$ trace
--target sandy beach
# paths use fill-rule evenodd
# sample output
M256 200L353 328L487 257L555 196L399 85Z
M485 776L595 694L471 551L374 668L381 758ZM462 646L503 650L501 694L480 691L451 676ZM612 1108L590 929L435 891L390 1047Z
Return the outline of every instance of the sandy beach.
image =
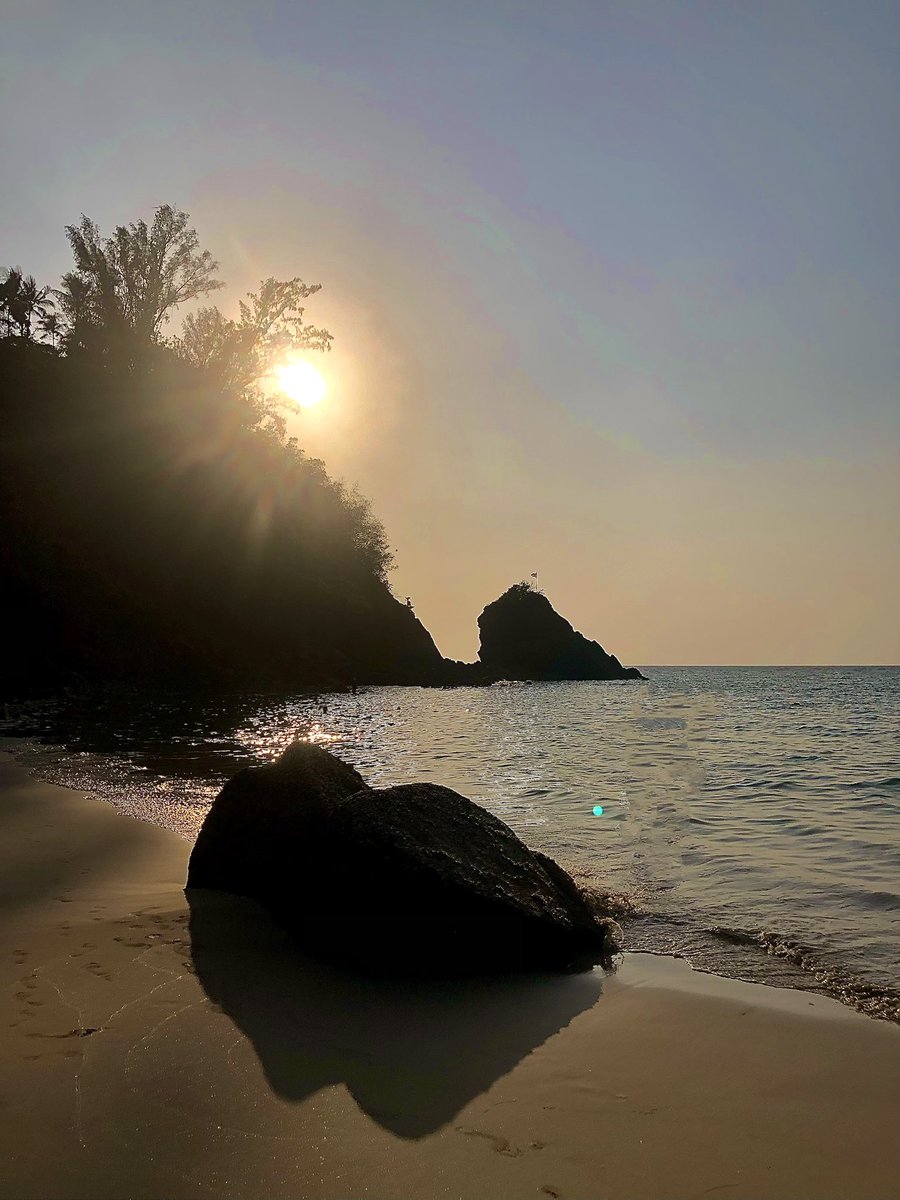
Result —
M559 1197L565 1200L672 1200L719 1196L734 1200L886 1200L900 1194L900 1028L860 1016L829 999L696 974L680 961L630 954L615 976L535 977L414 986L365 983L306 962L259 908L234 898L182 891L190 846L172 833L135 821L74 791L36 782L7 754L0 755L3 917L1 1198L304 1197L310 1200Z

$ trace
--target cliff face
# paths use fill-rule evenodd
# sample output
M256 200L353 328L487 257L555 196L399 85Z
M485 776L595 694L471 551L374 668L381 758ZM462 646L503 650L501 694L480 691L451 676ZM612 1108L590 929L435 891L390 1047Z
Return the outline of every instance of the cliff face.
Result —
M478 620L480 635L479 659L482 668L493 677L522 680L607 680L644 678L636 668L624 668L616 657L607 653L599 644L586 638L553 609L546 597L523 584L517 584L484 609Z
M331 657L327 665L330 674L340 680L364 683L415 685L445 682L446 664L431 635L410 608L396 599L385 585L374 581L348 597L334 596L332 610Z

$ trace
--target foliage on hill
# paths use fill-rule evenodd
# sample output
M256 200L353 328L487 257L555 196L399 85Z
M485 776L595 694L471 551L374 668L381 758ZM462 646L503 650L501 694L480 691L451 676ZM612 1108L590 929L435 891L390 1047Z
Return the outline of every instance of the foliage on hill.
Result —
M264 390L261 382L276 360L292 350L328 349L332 335L305 323L302 302L320 289L297 280L267 280L241 306L236 321L210 307L192 313L176 336L164 336L174 310L220 286L213 258L200 247L186 214L163 205L152 220L119 227L106 239L88 218L67 229L76 264L57 289L41 288L18 268L7 269L0 285L0 505L6 638L2 684L5 690L63 681L69 675L183 685L288 686L349 681L418 682L435 672L442 661L428 633L386 587L392 557L383 529L360 494L336 481L286 433L286 398Z

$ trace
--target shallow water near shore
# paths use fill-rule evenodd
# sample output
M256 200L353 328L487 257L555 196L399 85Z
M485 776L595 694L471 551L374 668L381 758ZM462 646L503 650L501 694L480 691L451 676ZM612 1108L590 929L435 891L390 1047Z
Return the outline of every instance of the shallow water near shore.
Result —
M33 735L10 746L41 777L89 792L134 815L193 838L222 782L242 766L270 761L296 736L314 739L354 765L374 787L424 779L454 788L494 811L526 840L615 895L630 948L683 955L693 966L727 976L827 993L869 1014L900 1021L900 748L900 668L647 668L648 682L540 684L451 689L379 688L317 696L244 696L212 702L127 698L34 708L8 724L7 732Z

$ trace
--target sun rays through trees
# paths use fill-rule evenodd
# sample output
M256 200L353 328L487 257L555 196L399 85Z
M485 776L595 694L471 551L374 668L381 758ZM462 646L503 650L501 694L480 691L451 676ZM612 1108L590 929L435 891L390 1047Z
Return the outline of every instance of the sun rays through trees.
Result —
M162 205L151 221L120 226L106 238L87 217L67 229L76 264L56 289L41 287L18 267L4 271L0 288L3 429L0 498L6 532L2 563L26 653L42 661L46 671L223 678L244 682L390 677L405 662L418 672L438 654L427 634L392 597L385 583L393 559L384 529L359 492L330 477L321 461L308 457L286 425L290 401L262 384L289 352L328 351L332 334L305 320L305 305L321 285L269 278L241 302L233 318L209 305L189 312L177 332L169 332L177 309L221 287L214 258L202 248L186 213Z

